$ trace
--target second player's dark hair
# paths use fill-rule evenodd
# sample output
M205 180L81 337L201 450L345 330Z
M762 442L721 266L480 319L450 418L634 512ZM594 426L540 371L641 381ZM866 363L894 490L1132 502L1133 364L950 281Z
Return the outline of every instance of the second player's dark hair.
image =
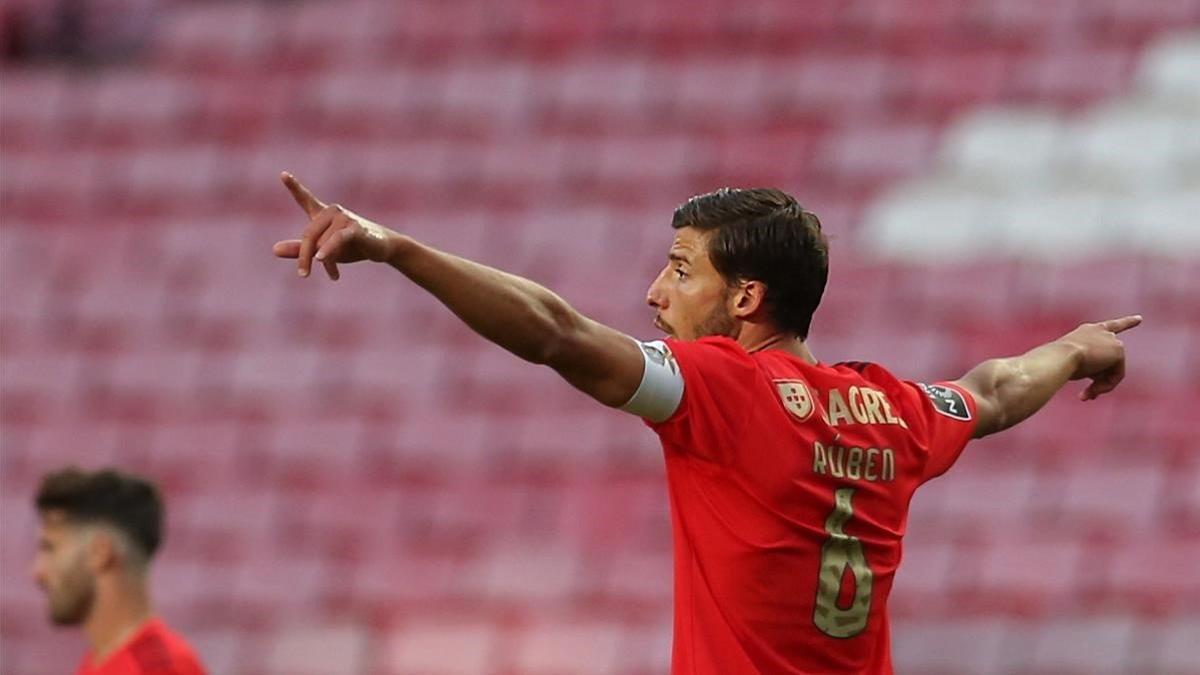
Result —
M828 279L828 243L816 215L806 210L790 195L777 189L761 188L747 189L723 188L713 192L693 197L675 210L672 222L674 228L692 227L702 231L715 231L709 242L709 255L715 268L729 285L741 280L758 280L767 286L765 301L770 316L778 328L795 333L802 338L808 338L813 316L821 300Z
M103 523L117 528L128 536L148 561L160 546L163 534L164 506L157 487L145 478L111 469L87 471L74 466L47 474L43 479L35 499L36 508L43 513L53 510L61 510L72 522L87 523Z

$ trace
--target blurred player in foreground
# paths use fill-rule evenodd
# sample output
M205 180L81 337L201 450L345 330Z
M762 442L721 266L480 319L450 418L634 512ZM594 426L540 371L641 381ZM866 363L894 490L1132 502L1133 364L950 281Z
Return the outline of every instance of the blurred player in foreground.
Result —
M190 647L153 614L147 587L149 564L162 539L163 505L157 488L145 479L112 470L89 472L72 467L46 475L34 500L41 519L38 549L33 566L33 577L47 595L52 623L59 625L82 625L90 647L78 670L78 675L203 675L204 670Z
M762 189L718 191L693 198L676 210L672 224L676 233L665 265L646 295L666 341L641 342L583 316L554 293L526 279L435 250L335 205L326 206L287 173L282 180L310 219L300 238L275 243L275 256L298 260L300 277L308 277L315 259L336 281L339 264L367 260L388 263L441 301L473 330L527 361L545 365L600 402L639 415L658 433L665 452L675 551L675 613L672 673L693 675L892 672L886 603L897 567L909 500L918 486L950 468L969 439L1004 430L1033 414L1070 380L1092 379L1081 398L1089 400L1114 389L1124 376L1124 349L1116 334L1140 324L1136 315L1081 327L1019 357L985 361L957 381L923 384L901 381L877 364L865 363L823 364L804 343L828 277L828 247L817 218L782 191Z

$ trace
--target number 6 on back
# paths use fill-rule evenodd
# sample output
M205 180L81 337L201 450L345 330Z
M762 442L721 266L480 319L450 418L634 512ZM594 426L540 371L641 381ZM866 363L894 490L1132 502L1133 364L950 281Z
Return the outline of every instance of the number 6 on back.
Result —
M838 488L835 493L835 508L826 519L825 529L830 535L822 547L822 552L816 600L813 617L814 624L824 633L831 637L844 639L856 636L864 630L868 622L873 582L873 573L867 563L862 543L858 538L845 534L844 527L853 515L852 499L855 488ZM855 587L853 601L849 607L844 609L838 606L838 599L841 594L843 577L847 566L853 575Z

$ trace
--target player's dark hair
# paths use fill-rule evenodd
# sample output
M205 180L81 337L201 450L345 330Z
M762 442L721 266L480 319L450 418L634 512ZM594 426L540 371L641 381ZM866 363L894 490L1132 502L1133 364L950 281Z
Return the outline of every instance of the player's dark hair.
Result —
M693 197L675 210L672 222L673 228L692 227L702 231L715 231L709 242L708 254L716 269L727 283L732 285L740 280L758 280L766 286L765 302L771 318L778 328L794 333L805 340L808 336L813 316L821 300L828 279L828 243L816 214L806 210L791 196L781 190L764 188L747 189L724 188Z
M74 466L47 474L42 481L35 499L36 508L42 513L53 510L62 510L70 521L78 523L103 523L117 528L128 536L148 561L161 544L163 532L164 506L157 487L145 478L111 469L86 471Z

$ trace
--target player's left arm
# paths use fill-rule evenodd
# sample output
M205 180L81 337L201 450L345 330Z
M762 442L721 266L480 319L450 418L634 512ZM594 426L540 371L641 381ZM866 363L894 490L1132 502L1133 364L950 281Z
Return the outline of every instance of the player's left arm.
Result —
M337 265L367 260L389 264L438 299L477 333L528 362L550 366L572 385L608 406L620 407L645 416L639 409L629 407L636 392L642 399L644 372L651 371L650 357L635 339L583 315L559 296L535 282L436 249L370 221L338 205L325 205L289 174L283 174L283 182L310 219L300 239L283 240L274 245L275 256L297 260L299 276L308 277L314 262L321 263L332 280L341 277Z
M975 399L978 417L974 437L979 438L1014 426L1037 412L1069 381L1087 379L1093 380L1080 396L1085 401L1094 399L1115 389L1125 375L1125 352L1123 344L1117 335L1140 324L1143 317L1136 315L1095 323L1084 324L1065 336L1035 348L1020 356L984 361L955 382Z

